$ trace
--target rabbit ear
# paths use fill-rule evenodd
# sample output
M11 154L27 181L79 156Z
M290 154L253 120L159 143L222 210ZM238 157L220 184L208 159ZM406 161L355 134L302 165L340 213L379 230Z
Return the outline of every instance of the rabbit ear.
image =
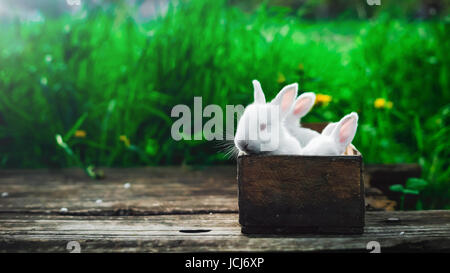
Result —
M330 123L322 130L321 134L326 136L330 136L333 131L335 128L337 124L337 122L333 122L335 123Z
M304 116L310 111L314 104L315 100L315 94L312 92L307 92L300 95L295 102L294 105L292 113L295 116L300 118Z
M357 113L353 112L343 117L335 127L331 135L337 144L338 145L340 154L344 153L346 148L352 141L356 133L358 122L358 117Z
M264 104L266 103L265 96L262 90L261 85L258 80L254 80L252 81L254 88L254 102L258 104Z
M298 84L294 83L286 86L283 88L271 102L271 104L280 106L280 115L281 117L285 117L290 110L291 110L294 100L297 95L298 88Z

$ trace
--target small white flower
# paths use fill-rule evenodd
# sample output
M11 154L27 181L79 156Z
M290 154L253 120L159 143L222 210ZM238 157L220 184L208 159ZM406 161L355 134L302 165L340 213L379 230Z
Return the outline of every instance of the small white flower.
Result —
M68 212L68 209L64 207L63 206L60 210L60 212L64 213Z
M125 189L127 189L131 187L131 184L129 183L125 183L124 186Z
M402 231L401 233L400 231L400 235L404 235L406 233Z
M102 202L102 200L101 199L97 199L96 202L97 204L101 204Z
M56 140L59 145L63 145L64 143L64 142L61 135L59 134L56 135Z
M50 63L52 60L52 56L49 54L48 53L45 57L45 59L46 63Z
M3 192L1 195L1 197L6 197L10 194L7 192Z
M47 85L48 83L48 81L46 77L41 77L40 82L42 85Z

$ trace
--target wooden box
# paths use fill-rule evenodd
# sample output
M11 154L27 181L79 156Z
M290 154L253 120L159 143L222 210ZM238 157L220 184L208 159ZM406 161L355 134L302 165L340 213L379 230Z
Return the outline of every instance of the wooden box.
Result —
M253 156L244 155L238 157L238 188L239 222L242 228L242 232L248 234L324 233L341 234L359 234L363 233L365 211L364 194L364 185L362 177L362 157L358 152L356 155L334 156Z

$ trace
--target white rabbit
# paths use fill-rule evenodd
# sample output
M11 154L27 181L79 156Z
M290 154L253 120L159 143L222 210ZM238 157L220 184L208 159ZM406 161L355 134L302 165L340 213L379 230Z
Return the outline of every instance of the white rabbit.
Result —
M321 134L323 135L327 135L329 136L331 134L338 122L332 122L334 123L330 123L323 129ZM350 143L347 147L345 152L343 153L346 155L353 155L359 153L359 152L354 145Z
M358 117L357 113L353 112L342 118L339 122L335 123L331 123L324 129L320 135L312 139L301 151L301 155L318 155L325 156L342 155L346 150L348 145L350 145L356 133L358 122Z
M323 135L327 135L327 136L331 135L332 131L336 128L334 127L339 123L337 122L332 122L334 123L330 123L323 129L321 134Z
M301 147L298 141L288 132L284 126L284 120L292 108L293 101L297 94L298 85L296 83L284 87L270 103L266 103L265 97L260 84L257 80L253 80L254 92L254 102L247 106L238 124L234 141L235 145L239 150L241 154L267 154L271 155L292 154L300 154Z
M331 134L338 123L336 122L330 122L322 131L322 135L326 135L327 136L331 135ZM354 155L359 153L359 152L354 145L350 143L347 147L344 153L344 155Z
M286 118L285 122L285 126L291 135L292 135L299 141L301 146L304 147L308 144L310 140L320 135L319 133L311 129L307 128L302 128L300 124L300 119L304 116L310 111L314 104L315 100L315 94L312 92L307 92L302 94L297 98L291 111Z

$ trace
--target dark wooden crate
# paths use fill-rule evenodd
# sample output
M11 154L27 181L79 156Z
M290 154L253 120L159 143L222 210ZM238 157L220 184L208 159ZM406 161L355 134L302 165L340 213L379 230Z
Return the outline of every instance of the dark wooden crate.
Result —
M238 157L238 192L239 220L242 232L250 234L316 233L351 234L359 234L363 232L365 211L364 198L364 186L362 172L362 158L359 154L348 156L252 156L244 155Z

